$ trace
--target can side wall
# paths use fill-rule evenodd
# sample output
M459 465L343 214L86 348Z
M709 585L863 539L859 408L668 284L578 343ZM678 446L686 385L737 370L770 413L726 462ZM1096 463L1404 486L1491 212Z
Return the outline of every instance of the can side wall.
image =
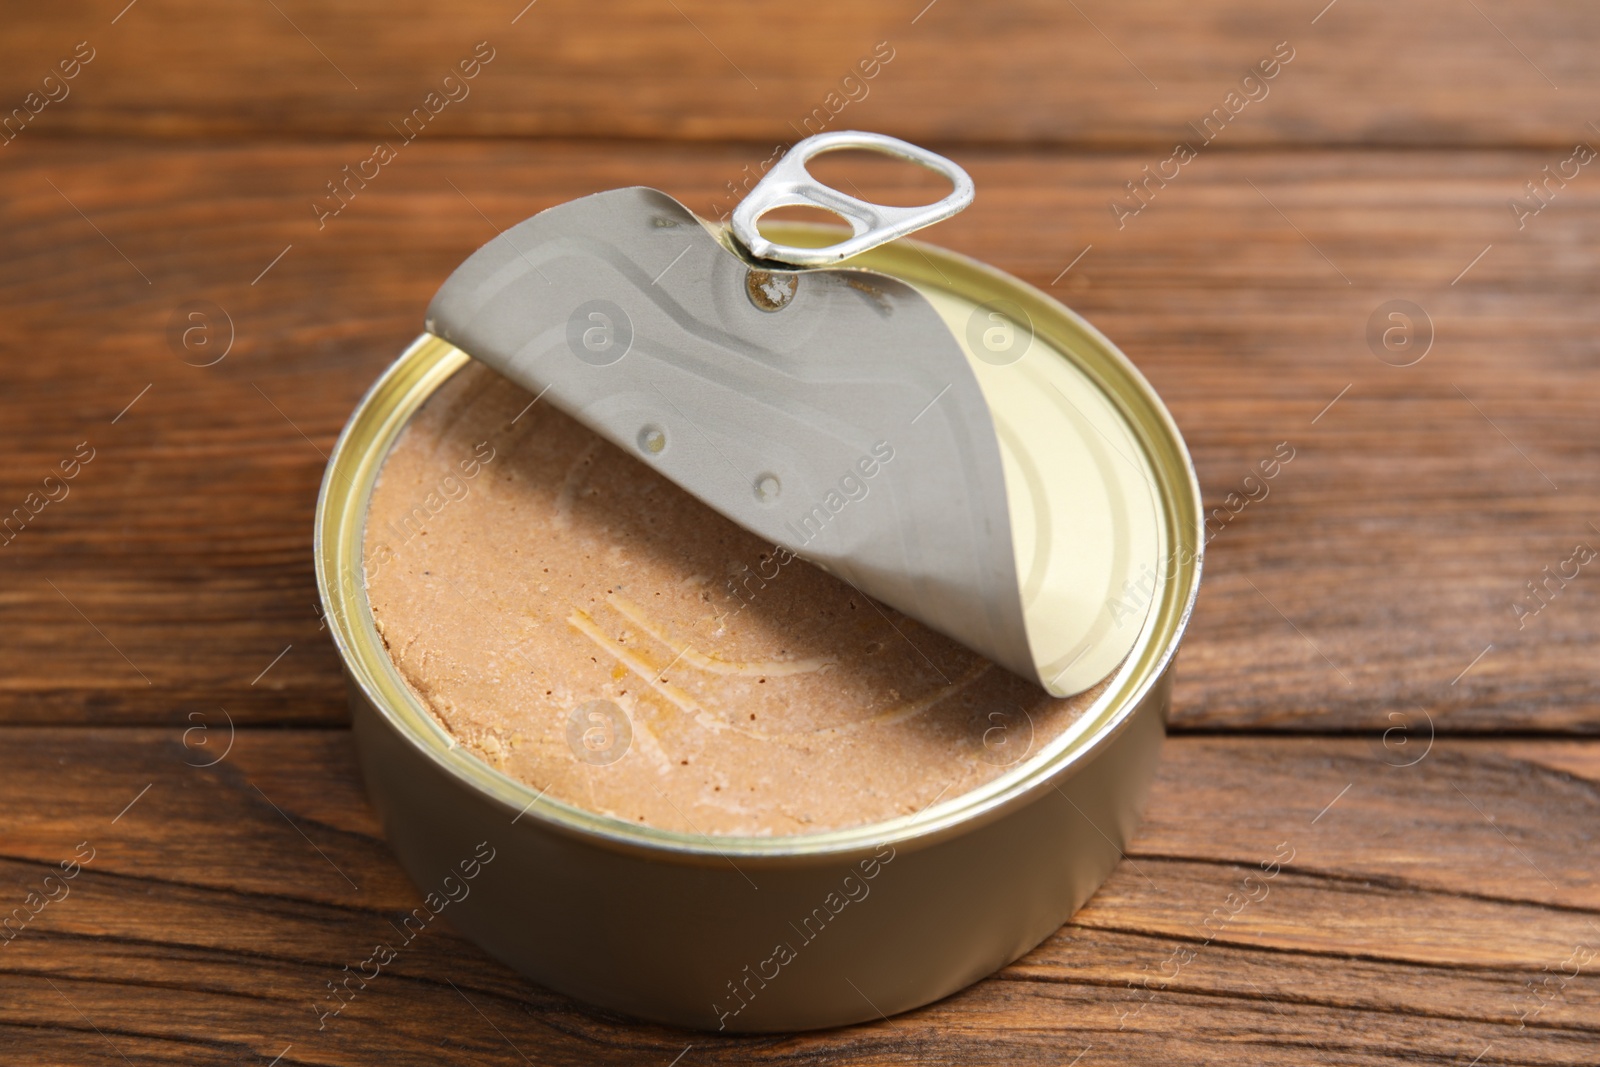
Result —
M1030 801L992 821L924 848L884 846L871 879L860 864L825 854L809 864L773 866L732 860L698 865L662 862L596 845L524 817L457 781L400 736L355 684L349 688L361 769L389 841L412 880L426 892L486 840L496 853L466 899L449 905L449 920L492 955L535 981L584 1001L643 1019L695 1029L740 1032L790 1031L845 1025L911 1009L952 994L1036 947L1088 900L1119 860L1155 772L1169 697L1169 675L1163 674L1110 743L1038 787Z

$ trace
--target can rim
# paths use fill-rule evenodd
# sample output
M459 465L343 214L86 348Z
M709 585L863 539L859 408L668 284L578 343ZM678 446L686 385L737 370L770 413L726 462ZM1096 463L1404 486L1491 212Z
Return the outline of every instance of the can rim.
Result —
M1001 297L1020 301L1034 319L1035 332L1094 381L1120 413L1155 476L1165 553L1162 582L1132 651L1101 694L1058 738L1016 767L948 801L941 798L914 815L806 835L705 835L644 826L561 802L494 768L467 750L435 720L400 677L378 636L362 575L366 510L383 461L411 415L437 387L472 357L443 340L424 332L388 367L358 403L330 455L319 494L313 539L318 592L349 679L392 728L450 776L512 814L611 849L688 862L740 860L779 863L817 857L856 855L881 845L920 846L970 831L1033 799L1044 789L1075 773L1118 735L1171 665L1195 606L1204 552L1202 505L1192 459L1169 411L1132 362L1091 323L1035 287L985 264L937 246L903 239L856 257L842 265L939 288L976 303ZM793 239L803 239L809 227L793 226ZM1187 563L1175 552L1192 541Z

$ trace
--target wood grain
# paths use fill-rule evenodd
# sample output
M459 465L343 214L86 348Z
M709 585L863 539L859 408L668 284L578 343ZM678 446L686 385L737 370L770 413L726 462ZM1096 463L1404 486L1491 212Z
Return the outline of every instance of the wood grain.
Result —
M1590 55L1600 15L1590 6L1554 2L1425 0L1400 6L1360 0L1115 3L1030 0L1002 5L933 1L718 4L705 0L622 0L599 7L576 0L476 0L443 7L422 2L315 5L298 0L217 5L197 0L138 0L137 6L69 0L10 23L0 45L0 100L9 112L84 40L96 56L26 127L19 141L71 132L113 136L387 136L483 40L496 57L429 125L438 135L792 141L818 108L831 128L873 128L922 141L1169 147L1237 88L1248 69L1285 41L1295 57L1226 131L1230 144L1535 145L1564 148L1591 135L1592 101L1600 80ZM893 58L868 81L844 82L882 43Z
M1585 166L1520 217L1509 203L1594 138L1600 10L1546 0L1075 3L712 4L706 0L450 4L68 0L7 18L0 55L0 517L35 510L0 546L0 908L14 908L85 841L95 858L0 954L0 1061L56 1064L914 1064L1589 1064L1600 1062L1600 879L1594 861L1600 812L1600 587L1591 567L1533 601L1527 586L1600 537L1600 185ZM710 217L727 212L773 151L821 124L885 131L948 150L977 178L977 205L927 236L1046 288L1106 331L1153 381L1187 437L1213 518L1201 598L1178 665L1173 728L1144 824L1125 861L1074 920L1019 962L939 1004L874 1025L738 1041L641 1025L586 1009L493 963L446 925L428 932L323 1031L312 1005L418 895L390 856L353 764L338 661L317 615L309 529L325 456L358 396L421 327L423 307L452 267L500 228L596 189L653 184ZM1397 298L1424 309L1433 344L1414 366L1389 366L1368 343L1369 322ZM1208 142L1193 129L1282 41L1294 58ZM840 164L832 176L883 200L926 195L927 185L893 167ZM332 216L327 191L383 140L398 156ZM482 41L494 56L448 105L427 97ZM175 344L170 324L195 301L212 302L204 349ZM40 507L45 476L84 451L67 495ZM1245 876L1292 852L1260 896L1239 907ZM1261 492L1244 479L1283 446L1295 456ZM94 56L69 81L45 81L82 41ZM843 81L878 52L873 78ZM1172 173L1180 138L1198 153Z
M1190 444L1214 522L1199 607L1179 665L1177 728L1480 732L1509 729L1593 733L1600 725L1593 683L1600 589L1586 568L1527 618L1513 608L1581 542L1600 546L1600 437L1596 430L1600 186L1575 182L1520 232L1504 201L1545 159L1539 152L1268 152L1201 155L1120 229L1105 203L1149 156L979 150L961 154L981 189L976 206L933 232L938 242L993 263L1065 299L1120 343L1169 403ZM183 723L191 712L225 709L240 722L343 723L338 662L320 625L310 561L310 521L325 455L359 395L420 328L423 308L450 269L496 230L547 206L599 189L649 182L705 212L722 183L753 157L745 147L438 142L415 145L320 230L308 205L325 178L364 150L359 143L224 146L42 142L20 148L0 177L0 300L12 329L1 343L8 376L0 502L15 507L83 440L97 451L70 489L1 550L0 718L12 722ZM1425 359L1405 369L1379 362L1363 336L1375 308L1394 297L1420 302L1437 336ZM181 303L211 299L230 315L236 339L226 359L208 369L184 365L168 345L167 322ZM1228 496L1285 441L1295 453L1260 498L1231 514ZM862 191L886 196L902 188L893 170L860 168Z
M332 979L419 898L389 856L364 805L346 731L240 729L225 759L177 729L7 728L0 754L0 808L21 815L7 827L0 891L9 906L86 840L95 851L65 898L49 905L0 950L0 1043L20 1062L147 1062L295 1064L668 1062L692 1044L685 1062L1026 1063L1096 1063L1329 1063L1470 1062L1539 1064L1590 1063L1600 1032L1600 988L1582 950L1600 947L1600 890L1592 860L1600 803L1595 741L1440 741L1422 758L1376 739L1178 738L1169 742L1143 830L1111 880L1069 926L998 975L931 1007L883 1023L818 1034L733 1040L646 1026L595 1013L518 978L444 927L428 931L321 1032L312 1005ZM1251 904L1237 907L1244 876L1263 878ZM1288 857L1272 878L1262 863ZM1553 768L1586 765L1587 777Z

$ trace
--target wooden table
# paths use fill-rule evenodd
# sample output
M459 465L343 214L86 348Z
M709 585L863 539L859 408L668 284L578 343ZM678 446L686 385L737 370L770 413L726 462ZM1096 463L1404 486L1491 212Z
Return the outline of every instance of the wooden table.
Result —
M69 889L0 945L0 1062L17 1063L354 1064L518 1063L1594 1063L1600 1060L1599 576L1580 560L1600 546L1600 176L1574 146L1600 144L1600 10L1545 1L1424 0L1401 11L1372 1L1080 2L715 5L703 0L313 6L301 0L118 0L30 8L0 34L0 104L13 111L0 157L0 297L5 313L0 509L24 508L0 553L0 910L21 907L61 863L83 863ZM311 513L326 453L361 391L420 329L422 309L450 268L500 228L577 194L645 182L709 213L808 118L927 142L971 168L980 198L931 237L1049 289L1114 337L1167 399L1192 448L1214 522L1201 600L1180 662L1171 737L1143 829L1107 885L1071 923L1011 967L942 1003L878 1024L799 1036L737 1039L674 1031L599 1014L520 979L448 929L433 930L321 1032L312 1005L418 895L387 852L353 763L338 662L318 616L310 550ZM341 205L327 190L410 117L421 133ZM175 313L209 300L218 363L170 340ZM1389 301L1410 300L1415 347L1395 353L1368 338ZM1235 912L1230 896L1245 872L1292 852L1266 898ZM1295 458L1242 508L1246 474L1286 441ZM1125 183L1165 172L1178 140L1199 147L1136 201ZM867 194L905 192L898 170L862 168ZM469 82L443 80L482 43L490 58ZM1249 67L1287 49L1271 80L1244 81Z

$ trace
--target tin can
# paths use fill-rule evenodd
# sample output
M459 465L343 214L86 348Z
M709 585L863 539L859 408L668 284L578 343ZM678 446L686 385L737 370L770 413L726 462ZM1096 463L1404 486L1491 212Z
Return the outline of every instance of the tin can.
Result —
M734 1032L792 1031L869 1021L935 1001L1001 968L1039 944L1089 899L1117 863L1137 823L1164 735L1174 659L1196 597L1204 539L1199 489L1184 443L1162 402L1124 355L1077 314L1015 278L932 245L901 239L853 257L849 264L904 281L942 302L950 322L1003 306L1008 323L1025 322L1030 338L1093 384L1124 430L1110 461L1135 465L1153 500L1157 566L1145 586L1138 635L1089 709L1053 743L967 795L946 798L914 816L817 834L763 838L691 835L635 825L554 801L466 752L423 708L392 665L375 628L362 577L364 519L383 460L413 412L470 357L446 341L425 333L382 375L353 413L328 464L316 514L315 553L320 594L348 676L354 733L367 789L401 864L420 888L435 887L468 857L493 857L464 898L450 905L449 919L484 950L535 981L589 1003L639 1018L694 1029ZM812 235L792 226L779 239L799 245Z

